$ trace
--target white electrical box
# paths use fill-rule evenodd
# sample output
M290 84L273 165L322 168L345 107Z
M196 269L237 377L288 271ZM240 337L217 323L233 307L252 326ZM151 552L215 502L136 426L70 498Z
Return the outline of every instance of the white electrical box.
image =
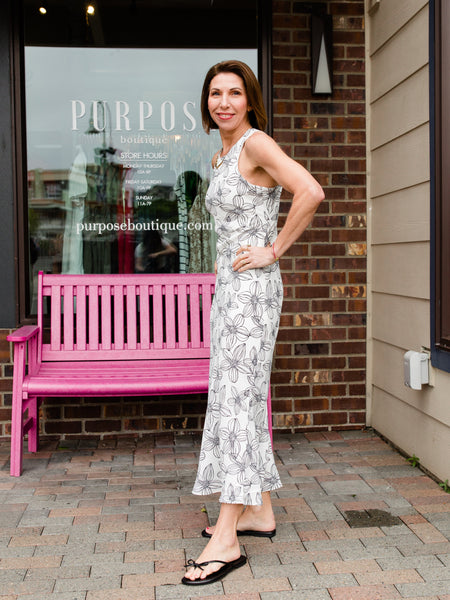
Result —
M429 380L429 355L423 352L407 351L404 355L404 382L407 387L416 390L421 390L423 384L428 384Z

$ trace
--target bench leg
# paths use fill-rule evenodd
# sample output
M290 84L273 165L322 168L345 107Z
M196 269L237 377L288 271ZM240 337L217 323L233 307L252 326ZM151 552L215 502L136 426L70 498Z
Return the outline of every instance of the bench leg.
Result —
M28 451L33 453L37 452L39 443L39 409L40 403L36 397L31 397L29 400L28 411L28 415L31 422L29 426L28 435Z
M14 371L12 395L11 435L11 445L10 474L17 477L20 476L22 469L23 447L24 428L23 419L23 402L22 385L25 374L26 342L14 343Z
M22 398L18 393L15 397L13 393L11 432L11 448L10 471L11 476L20 477L22 469L23 447L23 423Z
M273 448L273 440L272 421L272 417L271 396L271 391L270 382L269 385L267 403L268 427L271 441Z

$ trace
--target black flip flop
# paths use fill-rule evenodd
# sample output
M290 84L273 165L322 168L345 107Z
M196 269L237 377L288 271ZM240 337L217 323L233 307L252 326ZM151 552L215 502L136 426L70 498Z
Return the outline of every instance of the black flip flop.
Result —
M181 582L186 585L202 585L211 583L219 580L233 570L242 566L247 563L247 558L242 554L238 559L228 562L217 560L208 561L200 563L196 563L193 559L188 560L188 562L185 566L186 568L193 567L203 569L204 566L215 562L224 564L223 566L203 579L198 579L192 580L185 577L182 578Z
M269 531L246 530L238 530L237 533L238 536L251 536L256 537L271 538L276 535L276 529ZM207 532L205 528L201 533L202 536L206 538L211 538L212 534Z

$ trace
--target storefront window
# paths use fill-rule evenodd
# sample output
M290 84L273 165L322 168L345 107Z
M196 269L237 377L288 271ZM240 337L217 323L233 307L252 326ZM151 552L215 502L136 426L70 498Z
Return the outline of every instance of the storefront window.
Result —
M215 238L213 224L204 204L204 196L209 182L211 157L221 144L216 131L206 136L201 125L200 94L204 77L209 67L220 60L235 58L245 61L257 72L257 47L215 48L196 47L194 35L192 48L99 47L89 43L84 47L60 44L25 45L25 78L28 190L28 225L30 264L30 308L33 313L37 272L73 273L209 272L213 271Z

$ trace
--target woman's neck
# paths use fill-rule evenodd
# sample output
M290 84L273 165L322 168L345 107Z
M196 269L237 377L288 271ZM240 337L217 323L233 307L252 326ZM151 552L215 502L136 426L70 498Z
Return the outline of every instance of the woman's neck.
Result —
M241 127L237 130L231 132L225 131L220 131L220 133L222 144L221 156L225 156L230 150L245 133L249 129L251 128L251 125L247 123Z

